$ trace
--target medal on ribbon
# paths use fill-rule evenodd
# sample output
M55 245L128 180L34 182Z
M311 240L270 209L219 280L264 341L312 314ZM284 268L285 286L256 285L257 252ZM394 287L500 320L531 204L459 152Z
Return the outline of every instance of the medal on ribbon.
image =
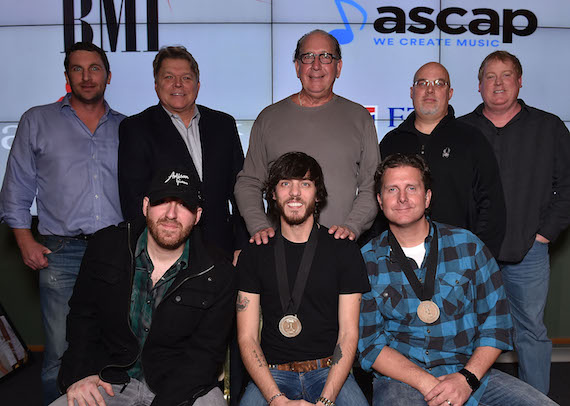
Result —
M315 254L318 237L318 227L316 222L312 229L308 240L304 248L303 253L293 288L290 293L285 254L285 248L282 234L280 230L276 233L274 249L278 289L283 312L284 315L279 322L279 330L282 335L288 338L292 338L298 336L302 330L302 324L297 315L305 288L312 263Z
M429 251L426 263L426 269L425 284L421 284L409 260L405 255L399 243L390 230L388 233L388 239L395 261L401 267L413 290L416 295L421 301L417 308L416 313L419 319L426 324L431 324L437 321L440 315L440 310L436 303L431 300L434 294L435 277L436 275L438 250L437 231L436 227L430 221L430 227L433 227L433 235L429 247Z

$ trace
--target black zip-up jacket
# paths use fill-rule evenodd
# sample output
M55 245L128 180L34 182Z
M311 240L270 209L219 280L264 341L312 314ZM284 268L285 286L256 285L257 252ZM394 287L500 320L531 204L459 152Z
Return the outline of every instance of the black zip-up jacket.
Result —
M507 220L506 233L499 259L502 261L515 263L521 261L533 245L537 232L552 242L570 223L570 133L560 118L554 115L526 105L522 99L517 100L522 108L504 127L498 128L483 115L483 104L479 105L473 112L458 119L472 125L481 131L491 144L498 159L507 209Z
M421 134L414 126L415 112L411 113L401 125L386 135L380 143L380 152L383 159L394 153L414 153L422 155L431 170L432 178L432 195L430 216L433 220L470 230L480 238L496 257L499 253L506 226L506 212L502 187L496 158L490 145L482 134L476 129L455 119L453 107L449 106L447 115L439 122L430 135Z
M142 351L130 325L130 301L135 262L134 255L137 241L145 226L143 217L134 223L124 223L106 228L96 233L87 248L70 303L70 310L67 321L67 339L69 346L63 357L59 378L60 389L64 391L74 382L91 375L97 375L106 382L120 384L129 382L128 369L141 355L145 381L156 395L152 406L192 405L196 399L206 393L217 384L217 377L225 357L228 338L234 315L236 291L233 266L212 248L204 247L198 228L192 231L190 237L189 267L180 271L153 314L152 324Z

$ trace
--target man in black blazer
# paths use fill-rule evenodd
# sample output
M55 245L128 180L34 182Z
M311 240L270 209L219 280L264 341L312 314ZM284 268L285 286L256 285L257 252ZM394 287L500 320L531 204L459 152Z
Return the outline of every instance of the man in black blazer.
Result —
M244 221L238 213L233 194L236 175L242 168L244 158L234 118L227 114L195 104L200 86L198 64L189 52L182 46L161 48L153 63L156 92L160 102L138 114L125 119L119 130L120 137L118 170L121 207L126 221L142 215L142 200L156 171L165 167L181 166L194 168L193 175L202 180L203 206L202 231L205 239L221 248L229 255L233 255L247 244L248 236ZM231 202L233 215L230 213L229 202Z

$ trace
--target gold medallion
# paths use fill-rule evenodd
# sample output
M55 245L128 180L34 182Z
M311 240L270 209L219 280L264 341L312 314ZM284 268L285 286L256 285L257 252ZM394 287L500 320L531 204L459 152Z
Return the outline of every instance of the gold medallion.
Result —
M420 303L417 309L417 314L420 320L428 324L435 323L433 322L437 321L440 315L440 311L437 305L433 301L429 300L425 300Z
M286 315L279 321L279 330L284 337L290 338L295 337L301 333L302 327L300 320L298 319L296 315Z

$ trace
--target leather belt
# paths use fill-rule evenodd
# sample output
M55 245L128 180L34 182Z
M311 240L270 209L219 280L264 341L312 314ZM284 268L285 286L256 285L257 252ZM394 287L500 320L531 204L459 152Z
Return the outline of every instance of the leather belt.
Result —
M298 361L281 364L270 364L267 366L271 369L275 369L283 371L300 372L307 372L326 367L330 367L332 363L332 356L321 359L304 361Z
M92 237L95 234L80 234L72 236L63 236L48 234L50 235L42 235L42 237L48 238L67 239L73 239L85 241L89 241Z
M73 236L69 237L66 238L69 238L76 239L80 240L89 241L93 235L94 234L81 234Z

